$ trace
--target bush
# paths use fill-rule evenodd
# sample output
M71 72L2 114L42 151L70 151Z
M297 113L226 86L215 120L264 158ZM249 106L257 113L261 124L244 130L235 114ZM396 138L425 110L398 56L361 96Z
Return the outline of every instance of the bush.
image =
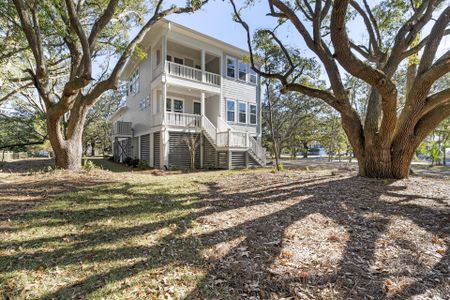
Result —
M84 170L88 172L89 172L96 168L96 165L90 160L84 160L83 167Z
M145 160L139 160L137 167L141 169L146 169L148 165L147 166L147 161Z

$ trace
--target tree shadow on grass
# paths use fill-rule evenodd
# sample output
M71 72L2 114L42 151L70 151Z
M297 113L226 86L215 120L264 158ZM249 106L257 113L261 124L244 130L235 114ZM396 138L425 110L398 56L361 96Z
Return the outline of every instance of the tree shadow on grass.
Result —
M403 188L378 180L371 180L358 177L344 177L340 178L325 176L305 180L297 178L289 182L265 182L266 186L258 190L248 190L248 186L256 182L252 174L246 174L243 189L230 189L214 182L206 182L206 191L199 194L173 192L163 188L152 194L145 193L129 183L101 190L114 197L109 204L107 199L96 199L98 190L84 196L84 201L105 202L106 207L34 211L21 215L22 222L31 221L41 227L50 218L56 218L61 222L77 226L110 218L128 219L143 216L143 223L131 226L109 227L101 222L81 232L59 236L31 239L23 242L0 243L0 249L17 248L35 249L31 255L20 253L0 257L1 272L34 270L43 264L45 268L60 267L78 263L81 259L101 263L112 261L135 259L135 263L111 268L105 271L96 272L77 282L61 287L41 298L83 298L111 284L166 266L194 266L207 270L207 274L191 293L189 298L221 298L227 296L234 298L246 298L252 296L263 299L269 299L278 296L299 296L303 290L318 296L321 289L332 286L336 296L346 298L361 298L367 294L380 299L389 296L407 297L419 294L431 288L437 288L449 292L445 286L449 273L449 254L447 249L440 260L430 269L411 258L416 266L415 274L407 274L415 280L400 289L392 291L387 290L385 284L392 272L374 272L372 268L377 258L378 241L388 230L392 219L402 218L429 232L442 238L450 238L448 207L442 207L446 199L431 196L425 199L435 202L438 207L430 207L419 205L413 201L425 197L418 195L402 193ZM307 277L288 268L273 271L274 265L283 258L285 246L289 243L287 232L292 226L319 215L345 229L346 235L340 259L330 272L307 272ZM131 246L122 245L113 249L105 247L131 237L142 238L168 227L173 229L151 245ZM234 221L222 229L213 216L219 217L224 214L234 214ZM39 249L44 244L59 242L68 238L68 243L57 244L59 249L51 251ZM189 230L196 227L207 228L209 223L211 228L192 235ZM413 247L399 237L396 241L401 248ZM157 218L145 221L146 216L165 216L166 218ZM400 201L386 201L381 198L385 195ZM72 195L68 202L76 203L76 195ZM228 248L221 249L220 245L231 244ZM204 255L212 251L214 255Z

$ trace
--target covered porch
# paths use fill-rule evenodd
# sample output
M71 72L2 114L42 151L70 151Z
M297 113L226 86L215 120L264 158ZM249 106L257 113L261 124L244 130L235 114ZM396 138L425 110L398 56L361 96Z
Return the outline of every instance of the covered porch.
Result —
M190 128L202 128L202 116L206 117L210 122L216 125L220 114L220 94L202 91L197 89L181 87L163 83L153 91L154 98L153 105L154 109L152 117L152 126L159 126L163 125L170 126Z

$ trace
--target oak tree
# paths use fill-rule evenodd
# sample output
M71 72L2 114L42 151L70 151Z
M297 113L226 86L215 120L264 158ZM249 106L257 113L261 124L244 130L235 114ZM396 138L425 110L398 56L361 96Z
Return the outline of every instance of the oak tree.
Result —
M450 50L440 47L443 37L450 33L450 8L446 0L398 1L383 0L373 4L366 0L319 0L315 1L305 0L290 1L278 0L267 0L268 8L267 17L276 19L276 27L262 29L285 55L284 64L274 71L256 67L258 56L265 52L253 44L251 28L244 18L241 9L231 0L236 20L246 31L252 67L261 76L279 81L283 92L293 91L322 100L339 112L343 127L358 161L360 175L369 177L392 178L404 178L408 176L410 164L416 149L423 139L443 120L450 115L450 90L449 86L437 91L433 90L433 84L450 71ZM293 28L298 35L289 35L289 39L300 39L321 65L326 75L328 86L324 88L310 80L305 82L301 77L292 76L299 67L291 57L290 41L278 32L284 27ZM367 108L363 117L350 102L351 91L345 86L343 78L347 75L362 81L368 86ZM403 69L413 55L419 59L408 70L408 88L406 92L396 82L399 70ZM366 39L358 42L351 33L357 23L366 30Z
M183 7L160 0L153 2L130 0L81 1L69 0L42 0L38 1L12 0L0 0L0 39L6 46L0 53L0 59L10 59L17 55L27 66L20 78L11 78L7 80L21 82L20 86L33 85L45 105L46 118L48 137L54 150L56 167L74 170L81 168L82 144L82 134L87 115L90 109L106 91L117 89L119 85L119 79L127 62L132 56L141 57L145 54L140 47L140 43L157 21L171 14L189 13L198 10L207 1L191 0ZM129 38L129 32L136 28L141 28L133 38Z

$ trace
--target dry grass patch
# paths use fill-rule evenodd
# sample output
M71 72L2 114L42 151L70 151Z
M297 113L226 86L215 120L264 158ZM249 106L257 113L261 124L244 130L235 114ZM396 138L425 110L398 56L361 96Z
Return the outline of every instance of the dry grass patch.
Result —
M337 173L333 170L302 171L293 169L276 175L267 170L201 172L197 173L152 175L151 171L115 173L97 170L89 173L0 174L0 298L13 299L35 298L114 299L278 299L291 297L302 299L365 298L449 297L450 186L448 181L413 178L396 182L359 178L351 171Z

